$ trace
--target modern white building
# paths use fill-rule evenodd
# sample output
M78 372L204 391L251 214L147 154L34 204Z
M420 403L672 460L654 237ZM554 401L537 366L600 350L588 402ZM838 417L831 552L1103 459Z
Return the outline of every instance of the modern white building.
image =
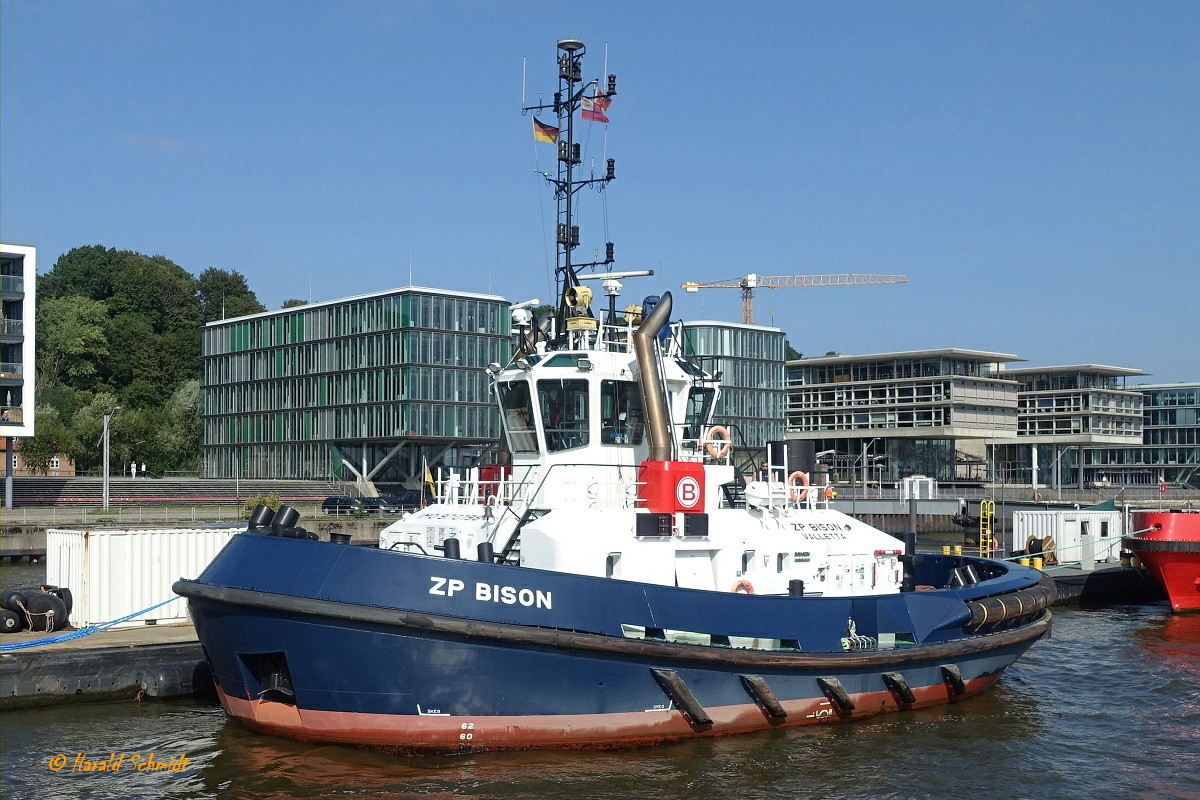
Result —
M11 509L14 438L31 436L35 433L36 271L36 247L24 245L0 244L0 435L5 443L5 507Z
M984 455L987 442L1015 441L1018 428L1018 383L1000 372L1000 364L1021 360L1010 354L954 348L856 355L839 354L787 361L787 438L814 440L816 449L841 481L895 481L912 474L928 475L940 481L986 480Z
M1081 484L1085 477L1078 467L1082 450L1098 445L1136 445L1142 443L1143 421L1143 393L1126 385L1128 378L1147 374L1140 370L1096 364L1005 369L999 374L1018 383L1018 444L997 444L992 453L995 480L1006 483L1045 485L1057 489L1069 484Z

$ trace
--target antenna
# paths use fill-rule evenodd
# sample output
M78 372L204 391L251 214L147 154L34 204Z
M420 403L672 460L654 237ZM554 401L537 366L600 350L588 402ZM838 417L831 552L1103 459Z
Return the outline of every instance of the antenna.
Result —
M598 253L590 263L576 263L573 259L574 251L580 244L579 227L575 221L575 196L583 187L593 186L602 189L615 178L614 159L606 159L606 170L602 176L579 180L575 179L575 167L581 164L581 146L576 140L576 111L580 110L585 99L593 100L600 89L599 80L583 80L582 60L587 49L581 40L564 38L557 43L558 57L559 89L554 93L552 102L523 107L523 112L552 110L559 122L551 140L545 125L539 130L540 140L552 142L557 146L557 176L545 178L553 188L557 204L555 276L558 299L555 331L566 332L565 320L572 305L568 302L567 293L580 284L579 270L611 265L615 260L613 242L606 242L603 260ZM615 75L608 78L608 95L615 95ZM590 314L585 305L575 305L575 313Z

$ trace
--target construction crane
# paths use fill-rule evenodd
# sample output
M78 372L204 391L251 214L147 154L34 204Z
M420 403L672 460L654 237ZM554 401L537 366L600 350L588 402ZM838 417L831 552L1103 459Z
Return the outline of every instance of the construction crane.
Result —
M753 324L753 293L756 288L776 289L784 288L819 287L886 284L905 283L909 282L905 274L865 274L851 273L811 275L766 276L752 273L740 278L708 283L690 281L682 283L682 288L689 293L695 293L700 289L719 288L742 289L743 324Z

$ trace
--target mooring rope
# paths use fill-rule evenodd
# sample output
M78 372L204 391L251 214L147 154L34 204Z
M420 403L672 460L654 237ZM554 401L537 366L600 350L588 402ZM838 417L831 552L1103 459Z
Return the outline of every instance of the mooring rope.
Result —
M111 627L158 608L181 598L173 597L143 609L117 619L93 625L61 635L36 640L1 644L0 652L8 652L53 644L77 639Z

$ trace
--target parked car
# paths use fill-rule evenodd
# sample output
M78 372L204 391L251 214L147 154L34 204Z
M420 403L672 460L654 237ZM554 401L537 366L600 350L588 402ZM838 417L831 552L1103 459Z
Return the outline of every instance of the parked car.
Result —
M323 501L321 508L326 514L339 515L344 515L353 514L363 509L362 499L345 496L330 496Z
M397 493L381 493L380 497L396 507L400 511L415 511L430 503L428 490L407 489Z
M367 513L374 513L378 514L389 513L397 513L400 509L397 504L389 500L385 496L381 495L380 497L365 497L360 499L362 510Z

